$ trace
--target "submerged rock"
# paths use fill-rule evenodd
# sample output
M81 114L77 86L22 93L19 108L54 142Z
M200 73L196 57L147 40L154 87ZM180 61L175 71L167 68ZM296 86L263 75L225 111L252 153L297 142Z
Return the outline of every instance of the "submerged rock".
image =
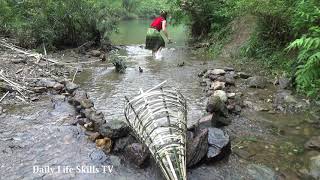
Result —
M231 145L229 135L225 133L220 129L216 128L208 128L208 144L209 144L207 156L207 160L210 162L214 162L221 159L230 154L231 150Z
M312 137L307 143L306 142L304 146L306 149L315 150L320 150L320 136L314 136L316 137Z
M309 160L311 160L309 168L310 170L310 174L313 178L318 180L319 178L320 180L320 155L313 157Z
M187 148L187 167L191 167L197 165L205 156L208 150L208 130L206 129L204 129L200 131L200 133L194 138L188 139Z
M251 164L250 164L247 166L249 175L251 176L253 180L277 180L277 177L275 172L271 169L270 168L263 165Z
M150 156L150 153L148 149L143 144L137 143L133 143L125 148L124 156L125 156L128 161L133 163L137 166L141 168L147 165L148 162L147 162Z
M100 127L100 131L99 131L104 137L108 137L114 139L115 139L127 136L129 132L129 127L125 122L118 120L113 120L104 124Z
M266 87L267 83L267 79L265 77L259 76L256 76L248 78L248 83L249 87L256 88L261 88L261 89Z

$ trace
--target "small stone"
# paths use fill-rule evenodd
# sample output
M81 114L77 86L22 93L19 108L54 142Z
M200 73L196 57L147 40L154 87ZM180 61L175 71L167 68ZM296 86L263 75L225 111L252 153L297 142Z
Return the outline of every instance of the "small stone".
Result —
M81 107L85 109L90 109L88 108L94 107L94 106L93 102L89 99L83 99L80 103Z
M270 168L263 165L251 164L249 164L247 168L248 168L248 172L250 176L251 176L253 180L276 180L277 178L276 173L271 169Z
M291 87L291 80L289 78L283 77L279 79L279 85L280 89L287 89Z
M227 93L227 97L231 99L234 99L236 95L236 93Z
M39 100L39 97L32 97L30 100L34 102Z
M41 79L35 84L40 87L53 88L56 83L56 81L51 79Z
M220 75L224 75L226 73L225 70L221 69L213 69L215 70L211 70L210 69L209 74Z
M118 120L113 120L109 122L108 122L100 127L99 131L104 137L108 137L114 139L115 139L127 136L129 132L129 127L125 122Z
M222 90L217 90L216 92L215 90L213 96L215 96L219 97L222 101L223 102L227 102L228 97L227 96L226 92Z
M220 112L225 104L223 103L225 102L222 102L221 98L217 96L211 96L208 101L207 108L206 106L206 111L210 113L219 112Z
M103 137L97 132L86 131L85 134L88 135L88 139L93 142L94 142L98 139L101 139Z
M228 72L231 71L235 71L235 69L231 67L225 67L224 70Z
M313 157L310 159L310 165L309 167L310 171L310 175L315 179L320 179L320 155Z
M103 150L107 153L110 153L111 152L112 144L112 140L109 138L106 137L102 139L97 139L96 142L96 146L98 149L102 149Z
M146 166L147 164L147 162L150 156L150 153L148 149L143 144L137 143L133 143L125 148L125 152L124 155L128 161L133 163L137 166L141 168Z
M312 150L320 150L320 136L314 136L316 137L312 137L309 141L305 143L304 147L307 149Z
M243 79L249 79L247 78L252 77L248 74L243 72L240 72L236 74L238 75L238 76Z
M216 90L221 90L225 88L225 82L216 81L212 83L211 88L211 89Z
M60 83L55 83L53 87L54 90L58 91L62 91L64 89L64 85Z
M95 57L99 57L101 54L102 53L98 50L93 50L89 52L89 54Z
M202 77L206 74L207 70L206 68L205 70L204 70L198 74L198 77Z
M248 83L249 87L256 88L260 88L262 89L266 87L267 83L268 83L266 78L261 76L256 76L248 78Z
M66 83L65 81L65 86L66 90L70 93L73 93L77 88L78 90L79 86L72 82L68 81Z
M137 142L135 138L133 136L129 135L128 137L121 138L116 140L114 146L113 152L118 153L122 152L122 150L123 152L125 148L129 145Z

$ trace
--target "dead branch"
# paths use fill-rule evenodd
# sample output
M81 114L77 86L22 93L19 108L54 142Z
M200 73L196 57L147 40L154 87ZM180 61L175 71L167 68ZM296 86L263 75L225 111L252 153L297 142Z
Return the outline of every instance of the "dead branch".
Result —
M9 91L8 91L3 95L5 96L2 96L1 100L0 98L0 103L9 93Z

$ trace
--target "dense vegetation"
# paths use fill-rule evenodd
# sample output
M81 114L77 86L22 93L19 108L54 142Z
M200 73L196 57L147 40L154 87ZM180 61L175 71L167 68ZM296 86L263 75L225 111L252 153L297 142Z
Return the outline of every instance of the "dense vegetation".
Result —
M236 18L243 17L249 14L257 17L257 26L248 43L242 48L241 55L258 60L263 64L270 68L276 68L291 74L298 90L305 92L311 96L320 96L320 1L316 0L267 0L263 1L257 0L176 0L172 2L173 6L172 11L179 20L183 17L187 17L187 24L189 24L192 36L197 39L215 41L211 44L215 44L225 40L231 28L227 25Z

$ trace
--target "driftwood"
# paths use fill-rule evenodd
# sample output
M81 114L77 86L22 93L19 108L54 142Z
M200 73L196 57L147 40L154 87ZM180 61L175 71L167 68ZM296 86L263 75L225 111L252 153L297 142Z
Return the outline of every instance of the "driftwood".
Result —
M25 98L27 99L27 98L22 91L31 92L33 91L28 90L26 87L19 84L15 82L14 82L7 78L3 75L3 71L0 71L0 79L7 83L12 89L13 90L17 91L20 94Z
M46 58L40 53L32 53L22 50L22 48L16 46L8 43L3 40L0 40L0 46L10 49L23 54L28 55L26 56L35 58L37 63L41 60L47 61L52 63L59 64L59 62L48 58Z
M1 97L0 102L9 94L9 91L7 91L3 97L2 95L2 99Z
M73 83L74 81L79 69L79 67L77 67L76 72L75 71L72 81Z

